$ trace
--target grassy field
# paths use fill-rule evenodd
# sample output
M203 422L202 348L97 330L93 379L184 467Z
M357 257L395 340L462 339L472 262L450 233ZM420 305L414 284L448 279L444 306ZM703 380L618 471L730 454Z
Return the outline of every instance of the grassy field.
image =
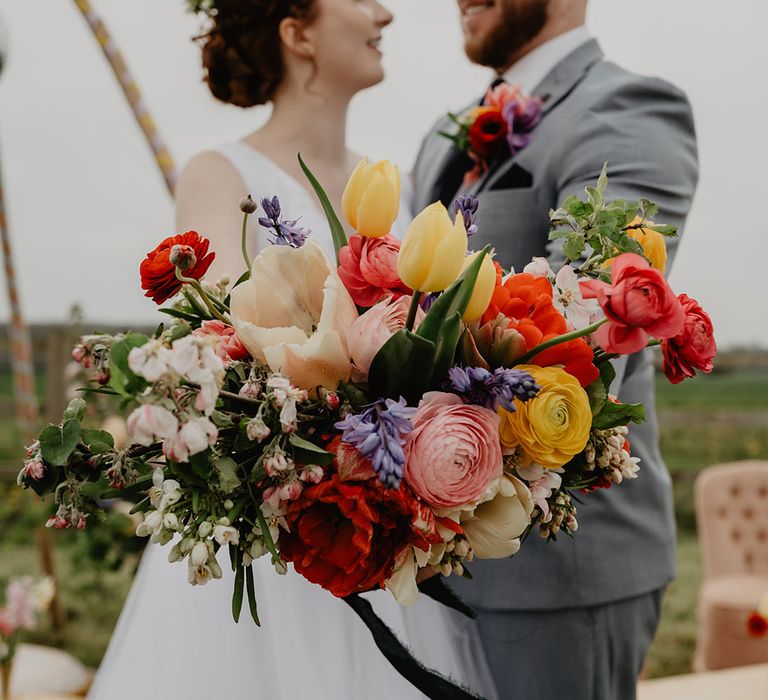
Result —
M665 600L661 625L648 660L647 675L655 677L689 672L695 642L697 593L701 576L693 507L693 483L698 472L707 465L743 459L768 459L768 368L724 371L673 387L660 377L658 383L658 400L662 429L662 449L673 476L679 532L678 579L671 585ZM56 543L56 560L67 621L63 630L54 630L47 624L34 635L36 640L68 649L90 666L97 667L127 591L138 555L129 551L121 561L122 547L114 543L136 541L120 535L122 525L115 532L92 535L90 541L75 533L53 533ZM19 437L7 421L0 428L0 461L9 482L0 486L0 586L11 575L40 572L34 532L45 519L48 508L14 486L10 479L20 458Z

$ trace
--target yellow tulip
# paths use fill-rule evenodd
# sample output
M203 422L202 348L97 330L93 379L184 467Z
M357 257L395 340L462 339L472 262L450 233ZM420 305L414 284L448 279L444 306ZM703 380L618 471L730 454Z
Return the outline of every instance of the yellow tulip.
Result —
M398 273L402 281L413 290L423 292L443 291L457 279L466 258L467 244L467 236L462 217L460 213L452 223L447 210L439 201L428 206L414 218L407 230L398 255Z
M375 238L387 235L399 213L400 199L400 180L398 168L385 160L369 165L367 158L363 158L358 164L350 177L342 197L342 210L350 225L359 233L364 236Z
M468 323L480 319L489 306L496 283L496 269L494 265L490 254L486 254L482 262L470 301L463 316L463 320ZM483 252L481 251L466 258L463 266L462 271L466 269Z
M642 246L643 254L649 261L652 267L664 273L666 269L667 259L667 253L665 237L661 234L649 228L632 228L626 231L628 236L638 242ZM641 220L638 216L629 225L634 226L639 224ZM603 263L604 268L610 266L614 258L612 258ZM649 221L647 223L653 225L653 222Z
M525 402L515 401L516 411L510 413L500 407L500 441L505 448L520 447L526 458L547 468L559 468L584 449L589 438L592 419L592 414L588 397L576 378L559 367L540 367L532 365L519 365L514 368L529 373L541 388L536 397Z

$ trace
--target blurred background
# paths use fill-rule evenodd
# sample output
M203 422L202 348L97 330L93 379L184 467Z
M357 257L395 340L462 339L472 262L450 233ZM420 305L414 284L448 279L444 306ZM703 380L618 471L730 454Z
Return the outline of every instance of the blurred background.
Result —
M675 388L658 381L664 455L674 478L679 530L679 576L666 598L661 628L646 670L650 677L690 673L697 630L696 606L702 573L693 503L693 481L704 467L728 461L768 459L768 333L762 265L768 258L768 218L763 211L768 143L764 127L767 5L759 0L707 4L694 0L590 0L589 26L609 58L634 71L663 77L684 89L693 104L700 145L701 183L671 277L671 283L699 300L712 316L721 353L714 373ZM58 423L64 394L67 351L80 331L157 324L155 308L139 289L138 265L145 253L173 231L173 205L153 158L98 45L73 0L0 0L0 44L5 58L0 79L0 164L21 309L32 330L37 389L44 417ZM389 158L408 171L423 135L438 116L478 96L490 79L487 71L469 64L463 55L456 7L450 0L388 0L397 20L384 34L386 83L357 97L350 119L350 143L360 153ZM235 139L261 125L267 109L242 110L216 103L203 84L198 49L190 39L201 29L200 20L185 12L183 0L92 0L135 76L145 101L178 167L200 149ZM129 585L138 554L128 521L87 537L55 532L53 560L61 588L60 611L35 634L38 641L64 648L89 667L97 667ZM14 422L8 334L1 335L0 350L0 586L13 574L38 572L41 548L33 534L50 509L14 487L24 442ZM0 301L0 322L9 325L11 312L5 294Z

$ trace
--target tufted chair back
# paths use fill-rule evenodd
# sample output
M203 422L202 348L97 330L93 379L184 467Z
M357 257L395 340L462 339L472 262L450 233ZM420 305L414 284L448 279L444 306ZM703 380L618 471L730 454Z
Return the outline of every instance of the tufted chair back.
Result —
M705 577L745 574L768 574L768 461L752 460L719 465L705 469L697 479L695 487L695 504Z

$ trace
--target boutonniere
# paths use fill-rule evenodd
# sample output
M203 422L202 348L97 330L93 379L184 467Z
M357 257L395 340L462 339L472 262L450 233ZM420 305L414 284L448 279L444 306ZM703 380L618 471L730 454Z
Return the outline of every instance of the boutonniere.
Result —
M511 85L503 82L495 87L488 89L482 105L472 108L460 116L451 113L447 116L459 127L457 133L439 132L443 136L453 141L457 148L466 153L475 163L475 167L466 173L464 180L464 186L470 184L487 172L490 162L498 156L513 156L530 143L531 133L540 120L543 102L541 98L525 95L521 90L519 85Z

